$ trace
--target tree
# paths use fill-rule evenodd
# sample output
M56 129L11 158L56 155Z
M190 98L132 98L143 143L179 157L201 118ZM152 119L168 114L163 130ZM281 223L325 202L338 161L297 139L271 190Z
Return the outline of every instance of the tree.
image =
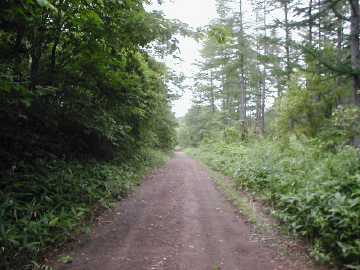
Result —
M351 49L351 63L353 71L353 101L355 105L360 106L360 49L360 44L359 40L360 30L360 15L359 0L349 0L350 7L351 11L350 24L350 37L351 41L350 45Z

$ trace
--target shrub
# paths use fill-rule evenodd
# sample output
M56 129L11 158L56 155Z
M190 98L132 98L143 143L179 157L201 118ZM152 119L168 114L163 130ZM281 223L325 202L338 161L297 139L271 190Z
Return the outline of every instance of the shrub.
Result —
M17 168L16 175L1 180L0 198L0 269L22 269L31 259L36 260L49 246L57 246L68 240L84 221L84 219L91 217L95 207L110 207L113 202L124 197L138 183L146 168L158 164L164 160L164 155L152 150L143 150L126 163L118 161L103 163L90 163L84 164L77 162L54 161L50 163L39 164L35 167L28 167Z
M360 156L359 151L349 146L344 147L336 152L327 152L311 141L303 142L291 137L286 148L279 143L266 140L244 144L230 144L218 143L210 145L202 145L199 149L192 149L192 154L199 158L212 167L232 177L239 188L255 192L263 197L274 206L276 215L291 231L309 239L313 244L312 254L320 261L333 262L350 267L360 267Z

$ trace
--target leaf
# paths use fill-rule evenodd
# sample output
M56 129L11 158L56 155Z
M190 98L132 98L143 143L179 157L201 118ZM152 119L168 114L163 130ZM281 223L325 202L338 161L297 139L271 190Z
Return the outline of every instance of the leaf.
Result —
M67 255L62 255L64 256L60 256L58 260L60 262L66 264L72 263L73 259L71 256Z
M39 5L43 7L49 8L55 11L57 11L57 9L47 0L36 0Z
M50 226L54 226L58 223L59 219L59 217L55 217L57 218L53 218L49 223Z

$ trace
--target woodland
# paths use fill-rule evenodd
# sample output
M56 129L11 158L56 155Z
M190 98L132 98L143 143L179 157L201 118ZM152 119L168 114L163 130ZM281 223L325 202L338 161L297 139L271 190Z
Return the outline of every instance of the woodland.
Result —
M179 119L178 136L179 144L191 154L213 168L231 177L237 189L249 192L273 208L273 214L290 233L306 240L311 244L310 255L319 262L330 264L341 269L360 269L360 155L359 151L360 125L360 62L359 39L360 23L359 0L311 0L307 1L285 0L234 1L216 0L218 17L207 27L208 35L203 42L201 57L197 62L200 71L195 75L193 88L194 104L185 117Z
M6 0L0 2L0 229L0 269L32 269L49 248L59 246L78 232L87 230L86 223L98 210L111 206L112 202L125 196L139 181L146 169L164 161L165 153L174 147L176 120L170 108L170 102L178 95L167 87L168 81L177 81L170 70L151 55L161 55L172 54L176 48L176 40L173 35L184 30L181 23L165 19L160 13L146 11L142 0L109 1L63 0L30 0L18 1Z
M274 215L289 233L307 240L311 247L310 255L319 262L343 269L360 269L360 9L358 0L233 0L217 0L217 17L208 25L195 31L180 21L166 19L162 13L145 9L145 0L1 0L0 8L0 269L39 269L47 253L73 239L75 235L86 232L97 213L111 207L136 187L149 169L164 163L169 153L178 145L211 167L231 177L237 189L249 192L272 207ZM171 109L171 103L177 98L184 78L169 68L160 58L177 55L178 35L193 36L202 43L201 58L196 62L199 72L192 77L193 106L184 117L176 119Z

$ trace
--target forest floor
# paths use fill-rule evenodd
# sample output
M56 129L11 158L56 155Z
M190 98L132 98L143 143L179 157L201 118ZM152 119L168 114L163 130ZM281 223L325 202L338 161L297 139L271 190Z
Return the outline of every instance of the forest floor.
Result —
M308 258L280 254L277 247L252 238L253 231L250 224L226 198L211 179L211 173L203 165L178 151L173 158L163 167L156 170L144 180L143 184L128 198L121 202L112 210L105 213L99 217L90 234L82 236L76 241L61 251L62 258L68 258L67 263L55 262L55 269L64 270L158 270L164 269L179 270L287 270L324 269L312 264Z

